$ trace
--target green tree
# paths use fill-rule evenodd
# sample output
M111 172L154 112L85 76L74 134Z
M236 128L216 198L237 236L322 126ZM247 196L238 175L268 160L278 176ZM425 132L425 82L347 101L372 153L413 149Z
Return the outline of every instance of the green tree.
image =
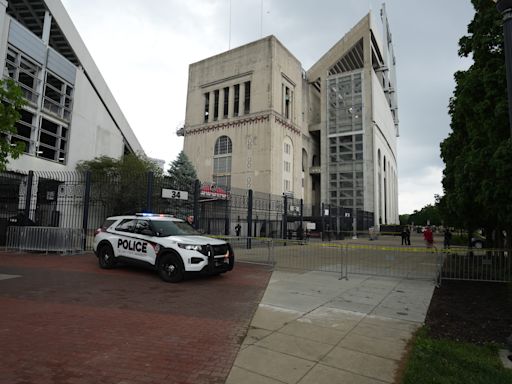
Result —
M408 215L406 224L425 225L429 224L432 225L441 225L442 221L440 213L437 205L428 204L419 211L415 210L412 214Z
M6 169L9 158L16 159L22 154L25 149L25 144L19 142L15 143L8 140L8 135L12 134L16 134L16 129L15 124L21 117L19 110L27 103L19 86L11 79L6 80L0 80L0 160L0 171L5 170Z
M123 155L120 159L116 159L106 156L98 157L92 160L78 162L77 170L82 171L90 171L96 177L112 175L127 175L151 172L158 176L162 175L163 171L157 164L143 155L131 154Z
M148 187L151 176L153 181L161 179L163 172L159 166L143 155L128 154L119 159L115 159L105 156L99 157L92 160L80 162L77 166L77 171L90 171L92 184L91 191L91 202L98 207L102 207L105 211L105 215L124 214L139 212L146 210Z
M181 151L176 159L170 164L170 168L168 172L171 184L176 186L176 188L184 188L190 192L194 191L193 190L194 183L197 178L197 174L195 169L193 165L185 153Z
M405 225L409 223L409 220L410 214L401 214L400 216L399 214L399 219L400 225Z
M501 15L496 10L493 2L484 0L472 0L476 13L468 28L468 35L461 38L459 42L459 55L463 57L472 57L474 62L468 70L455 73L456 87L449 104L452 132L441 144L441 156L445 164L443 175L444 196L440 199L439 206L446 222L464 227L470 232L478 228L484 228L490 241L495 233L496 246L502 245L502 229L507 230L509 245L512 235L512 190L510 186L510 178L512 174L512 142L509 132L503 35Z

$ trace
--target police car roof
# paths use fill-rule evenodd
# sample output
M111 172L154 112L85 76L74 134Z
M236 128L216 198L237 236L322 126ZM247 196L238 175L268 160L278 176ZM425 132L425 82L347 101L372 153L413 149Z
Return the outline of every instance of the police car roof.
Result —
M110 220L131 219L145 219L158 220L169 221L184 222L184 220L175 217L171 215L149 214L141 215L135 214L137 215L122 215L109 217L106 219Z

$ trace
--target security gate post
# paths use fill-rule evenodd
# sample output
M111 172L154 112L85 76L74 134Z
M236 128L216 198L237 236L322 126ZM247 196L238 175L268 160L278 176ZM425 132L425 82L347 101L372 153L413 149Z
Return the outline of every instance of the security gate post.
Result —
M253 204L253 190L249 188L248 193L248 201L247 222L247 249L251 249L252 228L252 224Z
M193 224L192 224L194 229L199 229L199 205L200 191L201 185L200 181L196 179L194 183L193 210L193 214L194 218L193 220Z
M146 212L152 212L152 197L153 193L154 173L150 171L147 174L147 187Z
M84 197L83 216L83 220L82 225L84 237L83 238L83 250L86 251L87 239L88 220L89 212L90 197L91 181L91 172L86 170L85 175L85 184Z
M30 218L31 201L32 195L32 187L34 175L34 172L31 170L28 175L26 192L25 201L25 205L24 212L25 220Z

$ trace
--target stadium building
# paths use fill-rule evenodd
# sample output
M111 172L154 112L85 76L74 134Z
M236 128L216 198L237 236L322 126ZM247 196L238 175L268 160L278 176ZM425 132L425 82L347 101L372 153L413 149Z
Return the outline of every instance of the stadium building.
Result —
M364 17L308 70L304 70L299 60L274 36L269 36L190 65L185 125L177 133L184 136L184 151L193 162L201 180L209 180L224 187L252 189L263 193L292 196L303 200L304 205L311 208L309 215L320 215L320 206L341 207L352 212L361 211L371 212L374 225L398 223L397 137L399 133L397 108L395 64L391 35L384 6L377 24L371 12Z
M21 142L25 144L25 152L19 159L9 161L8 169L21 172L42 170L51 171L73 170L79 161L92 159L102 155L117 158L128 152L143 153L143 150L62 4L59 0L0 0L0 64L3 68L3 78L13 78L21 88L28 102L21 114L21 119L16 125L17 133L7 138L12 143Z

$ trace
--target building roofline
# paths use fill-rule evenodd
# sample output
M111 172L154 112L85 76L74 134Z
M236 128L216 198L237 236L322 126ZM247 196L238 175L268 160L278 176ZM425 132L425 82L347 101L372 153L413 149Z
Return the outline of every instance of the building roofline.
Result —
M202 63L210 60L219 58L225 55L231 54L234 52L245 50L253 46L267 42L274 43L280 46L284 50L301 66L303 66L298 58L292 53L290 51L275 35L270 35L237 47L228 50L201 60L190 64L190 67L202 64Z
M338 55L334 55L334 54L338 47L344 44L355 35L357 30L361 28L364 24L368 24L368 29L371 29L372 24L371 21L371 12L369 12L359 20L359 22L355 25L339 40L326 52L306 71L307 77L310 81L314 81L320 76L312 75L321 70L321 68L330 66L329 60L333 61L333 63L339 59Z
M133 152L144 152L142 146L133 131L128 122L91 55L69 15L60 0L44 0L44 2L66 38L77 57L87 78L111 117L114 123L125 140L126 144L131 148Z

